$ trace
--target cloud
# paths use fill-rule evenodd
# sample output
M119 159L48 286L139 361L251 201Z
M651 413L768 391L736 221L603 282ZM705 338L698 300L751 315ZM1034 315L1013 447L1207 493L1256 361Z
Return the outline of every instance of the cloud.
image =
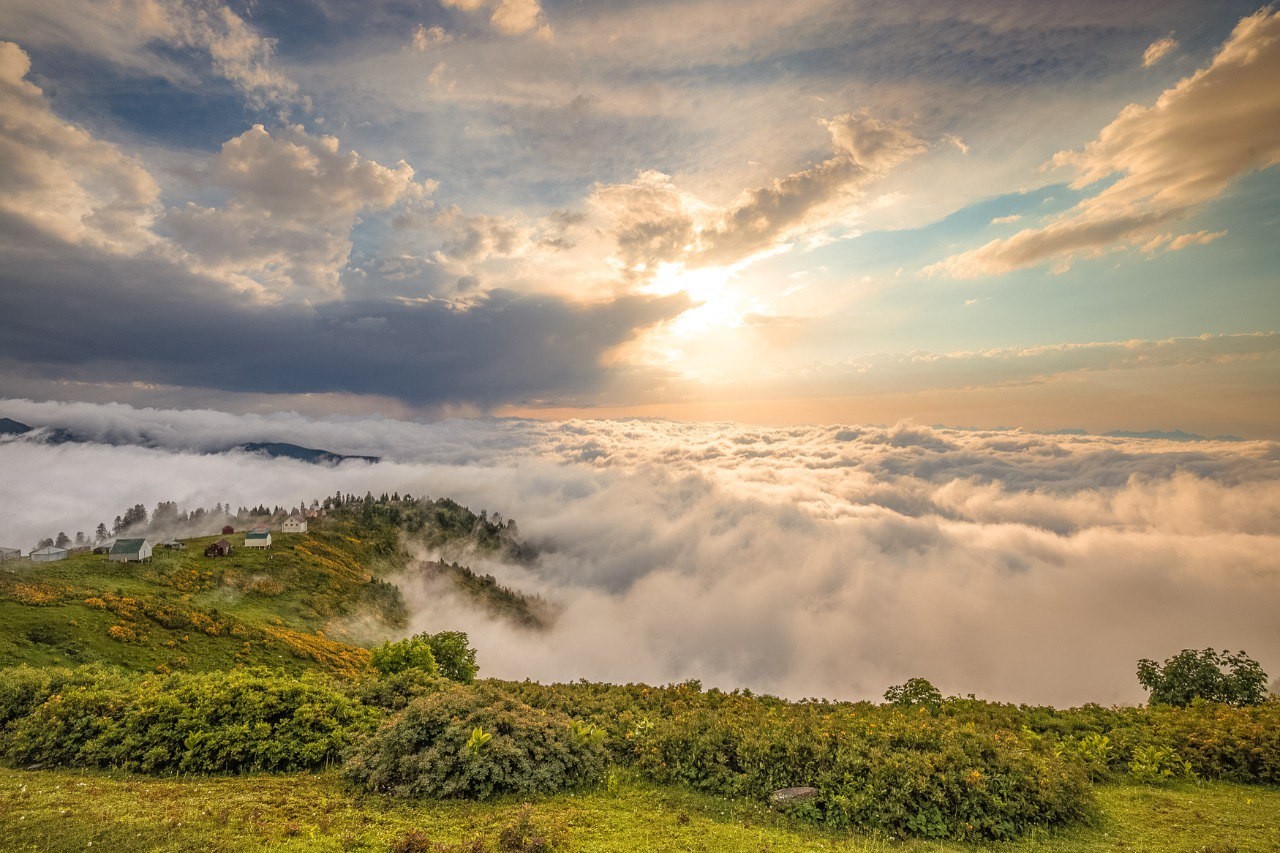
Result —
M1157 229L1221 195L1237 177L1280 163L1280 88L1273 83L1280 75L1280 11L1267 8L1241 20L1209 65L1164 92L1151 107L1129 105L1081 151L1058 152L1052 162L1077 170L1072 187L1080 189L1117 174L1121 177L1044 227L1027 229L925 267L925 272L963 278L998 274L1052 260L1064 268L1074 257L1096 255L1113 247L1148 242Z
M0 210L70 243L91 245L112 252L133 252L154 241L149 229L158 210L159 186L141 163L111 144L95 139L90 132L55 116L42 90L26 79L31 64L28 55L14 43L0 42L0 128Z
M382 419L262 416L4 400L4 415L105 436L156 435L162 446L188 451L250 440L277 440L385 457L383 464L319 468L295 462L140 449L0 442L0 502L11 509L0 523L0 542L23 543L64 530L90 529L133 503L175 499L187 505L294 503L303 496L385 490L442 496L517 519L523 535L546 546L533 568L474 560L472 567L561 606L559 622L546 634L522 633L455 602L415 597L414 630L468 629L485 674L515 678L668 682L689 678L797 697L877 698L888 685L922 674L949 692L1054 704L1141 701L1133 662L1190 647L1244 647L1271 672L1280 665L1273 615L1280 604L1280 446L1274 442L1198 443L927 428L919 425L758 427L649 420L605 421L450 420L428 425Z
M1056 376L1085 372L1221 365L1237 360L1280 359L1280 332L1263 332L1131 341L1072 343L937 353L924 351L874 354L838 363L812 366L804 371L809 393L849 393L855 390L903 388L947 388L1039 381Z
M490 12L490 23L496 30L505 35L515 36L535 32L542 38L550 38L552 30L544 21L539 0L441 0L445 6L459 9L468 12Z
M102 58L120 67L161 77L176 85L198 89L201 75L192 73L181 53L195 50L207 57L214 72L234 85L254 108L297 105L309 110L310 101L300 94L297 84L275 64L275 40L262 35L255 27L223 3L206 0L119 0L108 3L65 3L54 0L16 0L7 11L7 21L21 42L41 45L68 46L85 55Z
M1010 215L993 218L991 221L991 225L1008 224L1019 221L1023 218L1021 214L1010 214Z
M1149 253L1162 249L1169 251L1177 251L1191 246L1206 245L1227 235L1227 230L1212 232L1204 230L1174 236L1169 233L1159 234L1152 238L1141 247L1142 251Z
M418 52L425 52L436 46L447 44L453 40L452 36L439 26L426 27L420 23L414 31L411 42L412 49Z
M719 206L708 204L676 186L668 175L653 170L642 172L629 184L595 185L587 204L605 219L605 228L616 240L616 258L625 269L650 272L663 262L682 262L688 266L729 265L831 223L831 217L846 211L867 184L926 149L926 145L903 126L861 113L849 113L821 123L830 133L834 156L756 188L745 190L729 203Z
M1143 67L1148 68L1155 65L1168 55L1177 49L1179 45L1178 41L1170 37L1163 37L1150 44L1143 53Z
M430 298L265 303L231 296L222 282L194 272L160 253L124 258L69 247L0 217L0 243L7 261L0 273L0 314L6 318L6 333L0 340L0 371L21 377L74 382L139 382L246 393L379 395L415 405L464 404L486 409L499 403L545 400L590 400L613 381L645 383L655 380L605 362L605 355L646 327L669 319L689 307L687 298L633 296L582 304L551 296L526 296L498 289L472 296L465 306Z
M385 210L398 202L424 199L430 187L414 182L414 170L402 160L392 168L343 150L337 137L310 134L300 126L283 127L273 134L260 125L255 126L225 143L203 177L208 186L227 193L227 203L211 208L191 202L166 212L162 225L182 246L196 256L198 269L240 275L266 287L264 295L276 298L296 290L311 296L336 293L341 271L351 251L351 231L360 212Z

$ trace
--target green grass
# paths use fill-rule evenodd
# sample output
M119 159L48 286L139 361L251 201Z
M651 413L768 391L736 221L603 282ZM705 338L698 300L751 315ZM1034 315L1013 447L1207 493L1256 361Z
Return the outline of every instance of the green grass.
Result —
M0 573L0 666L73 665L95 661L143 671L159 668L209 670L244 664L281 667L294 672L307 668L334 668L331 657L322 660L278 636L280 628L310 636L320 632L342 643L362 645L390 637L403 617L370 580L381 572L395 571L405 558L384 537L368 540L351 535L344 525L307 534L274 534L273 548L263 551L238 547L229 558L204 558L203 549L220 536L190 539L186 550L156 549L151 563L112 563L104 556L84 552L54 563L8 562ZM179 619L157 619L152 616L157 608L183 615ZM113 626L129 629L125 637L111 635ZM127 605L130 598L142 606ZM217 629L202 629L213 622Z
M191 851L252 850L325 851L384 851L414 829L435 842L458 846L478 840L494 851L502 828L516 822L522 807L516 800L483 805L465 802L411 803L352 792L334 773L168 779L93 772L0 770L0 849L41 851L78 849ZM823 832L793 822L757 804L723 799L623 778L614 789L549 798L532 803L533 824L561 849L575 851L943 851L990 850L1047 853L1071 851L1187 851L1280 851L1280 790L1222 783L1154 788L1114 784L1098 788L1099 817L1092 826L1035 835L1017 842L980 847Z

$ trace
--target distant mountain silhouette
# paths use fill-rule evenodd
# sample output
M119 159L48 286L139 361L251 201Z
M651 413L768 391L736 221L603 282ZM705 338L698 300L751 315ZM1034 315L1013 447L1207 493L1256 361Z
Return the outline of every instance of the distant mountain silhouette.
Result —
M1209 437L1186 432L1182 430L1164 431L1159 430L1135 431L1114 430L1104 434L1109 437L1141 438L1177 441L1243 441L1244 439L1231 435L1221 435Z
M271 458L289 458L314 464L335 465L344 461L353 460L374 463L380 461L380 457L372 456L344 455L321 449L309 448L282 442L251 442L239 444L219 451L205 451L211 453L238 451L261 454ZM65 429L53 427L34 427L3 416L0 420L0 435L22 436L27 440L45 444L82 443L115 446L130 445L163 449L154 441L144 436L140 440L132 441L126 439L102 441L77 435Z
M343 455L320 449L309 448L283 442L255 442L237 445L231 449L261 454L274 458L288 458L318 464L336 464L348 460L355 460L373 463L380 461L380 457L372 456Z

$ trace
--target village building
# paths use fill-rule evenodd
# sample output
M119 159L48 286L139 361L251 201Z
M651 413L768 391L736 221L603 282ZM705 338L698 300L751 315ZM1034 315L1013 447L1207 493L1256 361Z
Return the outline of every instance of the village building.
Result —
M153 544L147 539L129 538L131 539L117 539L113 544L108 555L109 562L139 562L148 561L152 558Z
M282 532L289 533L307 533L308 529L308 523L306 519L295 514L286 519L282 524Z
M105 555L110 553L110 550L114 543L113 539L96 544L92 549L92 554Z
M21 559L21 549L5 547L0 547L0 562L11 560Z
M252 548L267 549L271 547L272 542L270 531L261 532L257 531L245 533L245 547Z
M221 539L216 542L209 545L204 551L204 557L225 557L230 555L233 549L232 544L225 539Z
M63 560L67 558L69 553L67 549L54 546L46 546L41 548L34 550L29 555L31 560L35 562L50 562Z
M164 548L170 550L186 550L186 544L174 538L162 544Z

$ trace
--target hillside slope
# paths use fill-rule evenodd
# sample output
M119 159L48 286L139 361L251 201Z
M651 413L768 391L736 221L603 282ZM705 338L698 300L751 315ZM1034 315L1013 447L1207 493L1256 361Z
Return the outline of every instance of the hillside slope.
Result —
M407 558L392 536L352 536L344 525L336 524L305 534L273 534L273 548L263 551L243 548L240 534L225 537L238 546L229 557L204 557L205 547L223 537L210 536L187 540L185 550L156 549L150 563L116 563L86 551L55 563L7 562L0 573L0 665L72 665L97 661L137 669L222 669L242 663L268 665L294 671L310 667L348 673L364 666L368 653L358 645L386 638L405 624L406 614L398 589L382 578L402 568Z

